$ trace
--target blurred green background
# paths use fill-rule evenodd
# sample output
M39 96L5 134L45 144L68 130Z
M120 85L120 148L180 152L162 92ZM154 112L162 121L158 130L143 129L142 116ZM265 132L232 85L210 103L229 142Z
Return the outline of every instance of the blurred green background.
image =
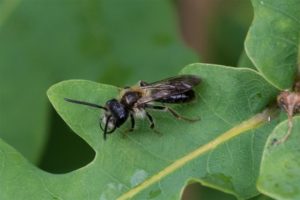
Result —
M243 49L243 42L252 18L253 13L250 1L226 0L87 0L0 0L0 137L19 151L32 163L49 172L56 173L63 173L74 170L85 165L93 159L95 153L86 143L69 129L52 108L46 96L46 90L53 84L63 80L72 79L86 79L119 86L135 84L139 80L153 81L176 75L181 68L188 64L196 62L205 62L236 66ZM191 185L184 194L186 199L198 199L202 195L204 199L233 199L223 194L217 197L207 197L207 195L219 195L216 191L196 185Z

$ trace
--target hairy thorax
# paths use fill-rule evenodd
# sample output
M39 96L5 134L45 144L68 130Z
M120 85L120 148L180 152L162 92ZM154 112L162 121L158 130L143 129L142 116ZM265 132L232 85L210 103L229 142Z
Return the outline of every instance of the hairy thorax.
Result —
M143 90L141 90L138 88L130 88L128 89L124 89L124 91L122 91L121 96L120 103L124 105L126 107L131 110L133 109L136 103L144 94Z

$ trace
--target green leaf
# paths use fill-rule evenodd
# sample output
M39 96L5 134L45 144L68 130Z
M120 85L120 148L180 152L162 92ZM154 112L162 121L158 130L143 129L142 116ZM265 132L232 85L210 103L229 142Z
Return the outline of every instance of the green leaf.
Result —
M149 129L147 121L139 120L137 130L124 137L122 133L129 127L128 123L114 133L110 135L107 141L103 141L103 136L98 123L102 111L84 106L74 104L64 101L65 97L97 103L103 105L108 99L116 97L120 89L112 86L81 80L72 80L59 83L49 88L48 95L53 106L74 132L84 139L96 152L95 159L87 166L66 174L56 175L46 173L31 166L17 153L4 143L0 141L0 151L3 155L0 159L1 166L0 199L19 199L29 197L33 199L83 199L87 196L91 199L171 199L179 199L181 191L189 180L198 180L202 185L209 186L243 199L249 198L258 195L255 185L262 152L265 140L275 125L276 120L272 123L267 122L271 112L263 110L270 101L276 97L277 90L263 79L258 73L250 69L234 68L204 64L194 64L185 68L182 73L199 75L203 79L203 83L196 89L198 100L194 103L186 105L174 106L177 111L186 116L193 117L201 116L201 121L194 123L189 123L177 120L167 113L151 112L155 119L157 129L163 134L159 135Z
M276 199L287 200L296 200L300 199L300 160L299 162L300 152L299 142L300 140L300 116L294 117L292 131L290 136L285 142L278 145L274 145L274 139L280 139L287 133L288 129L288 123L289 122L285 121L278 125L268 139L264 150L263 155L258 183L257 185L259 190L263 193Z
M251 27L248 33L245 44L246 51L249 57L258 70L260 71L267 80L278 88L283 89L291 88L297 71L299 43L300 21L300 0L294 0L284 1L280 0L251 0L254 8L254 19Z
M182 66L198 60L196 55L190 50L184 46L179 34L175 16L175 11L171 1L162 1L158 0L146 1L127 0L121 2L117 0L95 0L76 2L68 0L44 0L43 2L14 0L1 0L0 6L0 134L3 139L17 149L32 162L37 162L47 138L50 106L46 98L45 91L54 83L63 80L73 78L79 78L121 85L131 83L138 77L142 79L161 78L177 72Z
M241 53L241 52L244 47L244 41L248 30L252 20L252 10L251 1L228 1L224 5L214 8L212 14L209 20L201 19L200 22L203 20L206 24L199 25L206 31L208 35L205 48L209 55L209 60L213 61L213 63L221 63L222 65L233 66L237 66L237 59ZM203 7L203 12L206 8ZM211 5L215 3L210 2Z
M238 67L249 68L255 70L257 69L255 67L247 55L245 51L244 50L240 56L238 63L237 67L238 65Z
M205 200L235 200L237 199L233 196L225 193L218 190L203 186L196 181L195 184L192 180L186 188L185 188L181 199L185 200L200 200L198 199Z
M263 195L259 195L255 197L248 200L273 200L273 199L267 196Z

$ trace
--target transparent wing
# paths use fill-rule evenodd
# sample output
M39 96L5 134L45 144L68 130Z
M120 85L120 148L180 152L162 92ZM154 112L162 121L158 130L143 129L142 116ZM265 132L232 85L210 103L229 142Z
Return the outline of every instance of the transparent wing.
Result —
M173 95L180 94L186 92L190 90L201 82L201 80L198 76L192 75L181 75L159 81L151 83L147 83L143 82L143 86L141 86L141 89L146 90L148 95L147 95L143 97L138 100L137 105L140 105L148 102L153 101Z

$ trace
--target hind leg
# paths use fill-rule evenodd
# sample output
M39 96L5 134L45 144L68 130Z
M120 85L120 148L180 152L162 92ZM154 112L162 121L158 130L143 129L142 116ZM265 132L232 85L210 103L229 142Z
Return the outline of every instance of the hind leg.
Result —
M181 115L171 108L166 106L153 105L147 104L146 103L146 108L153 109L157 110L166 111L170 113L176 118L180 120L182 120L190 122L195 122L200 120L200 118L195 119L186 117Z

